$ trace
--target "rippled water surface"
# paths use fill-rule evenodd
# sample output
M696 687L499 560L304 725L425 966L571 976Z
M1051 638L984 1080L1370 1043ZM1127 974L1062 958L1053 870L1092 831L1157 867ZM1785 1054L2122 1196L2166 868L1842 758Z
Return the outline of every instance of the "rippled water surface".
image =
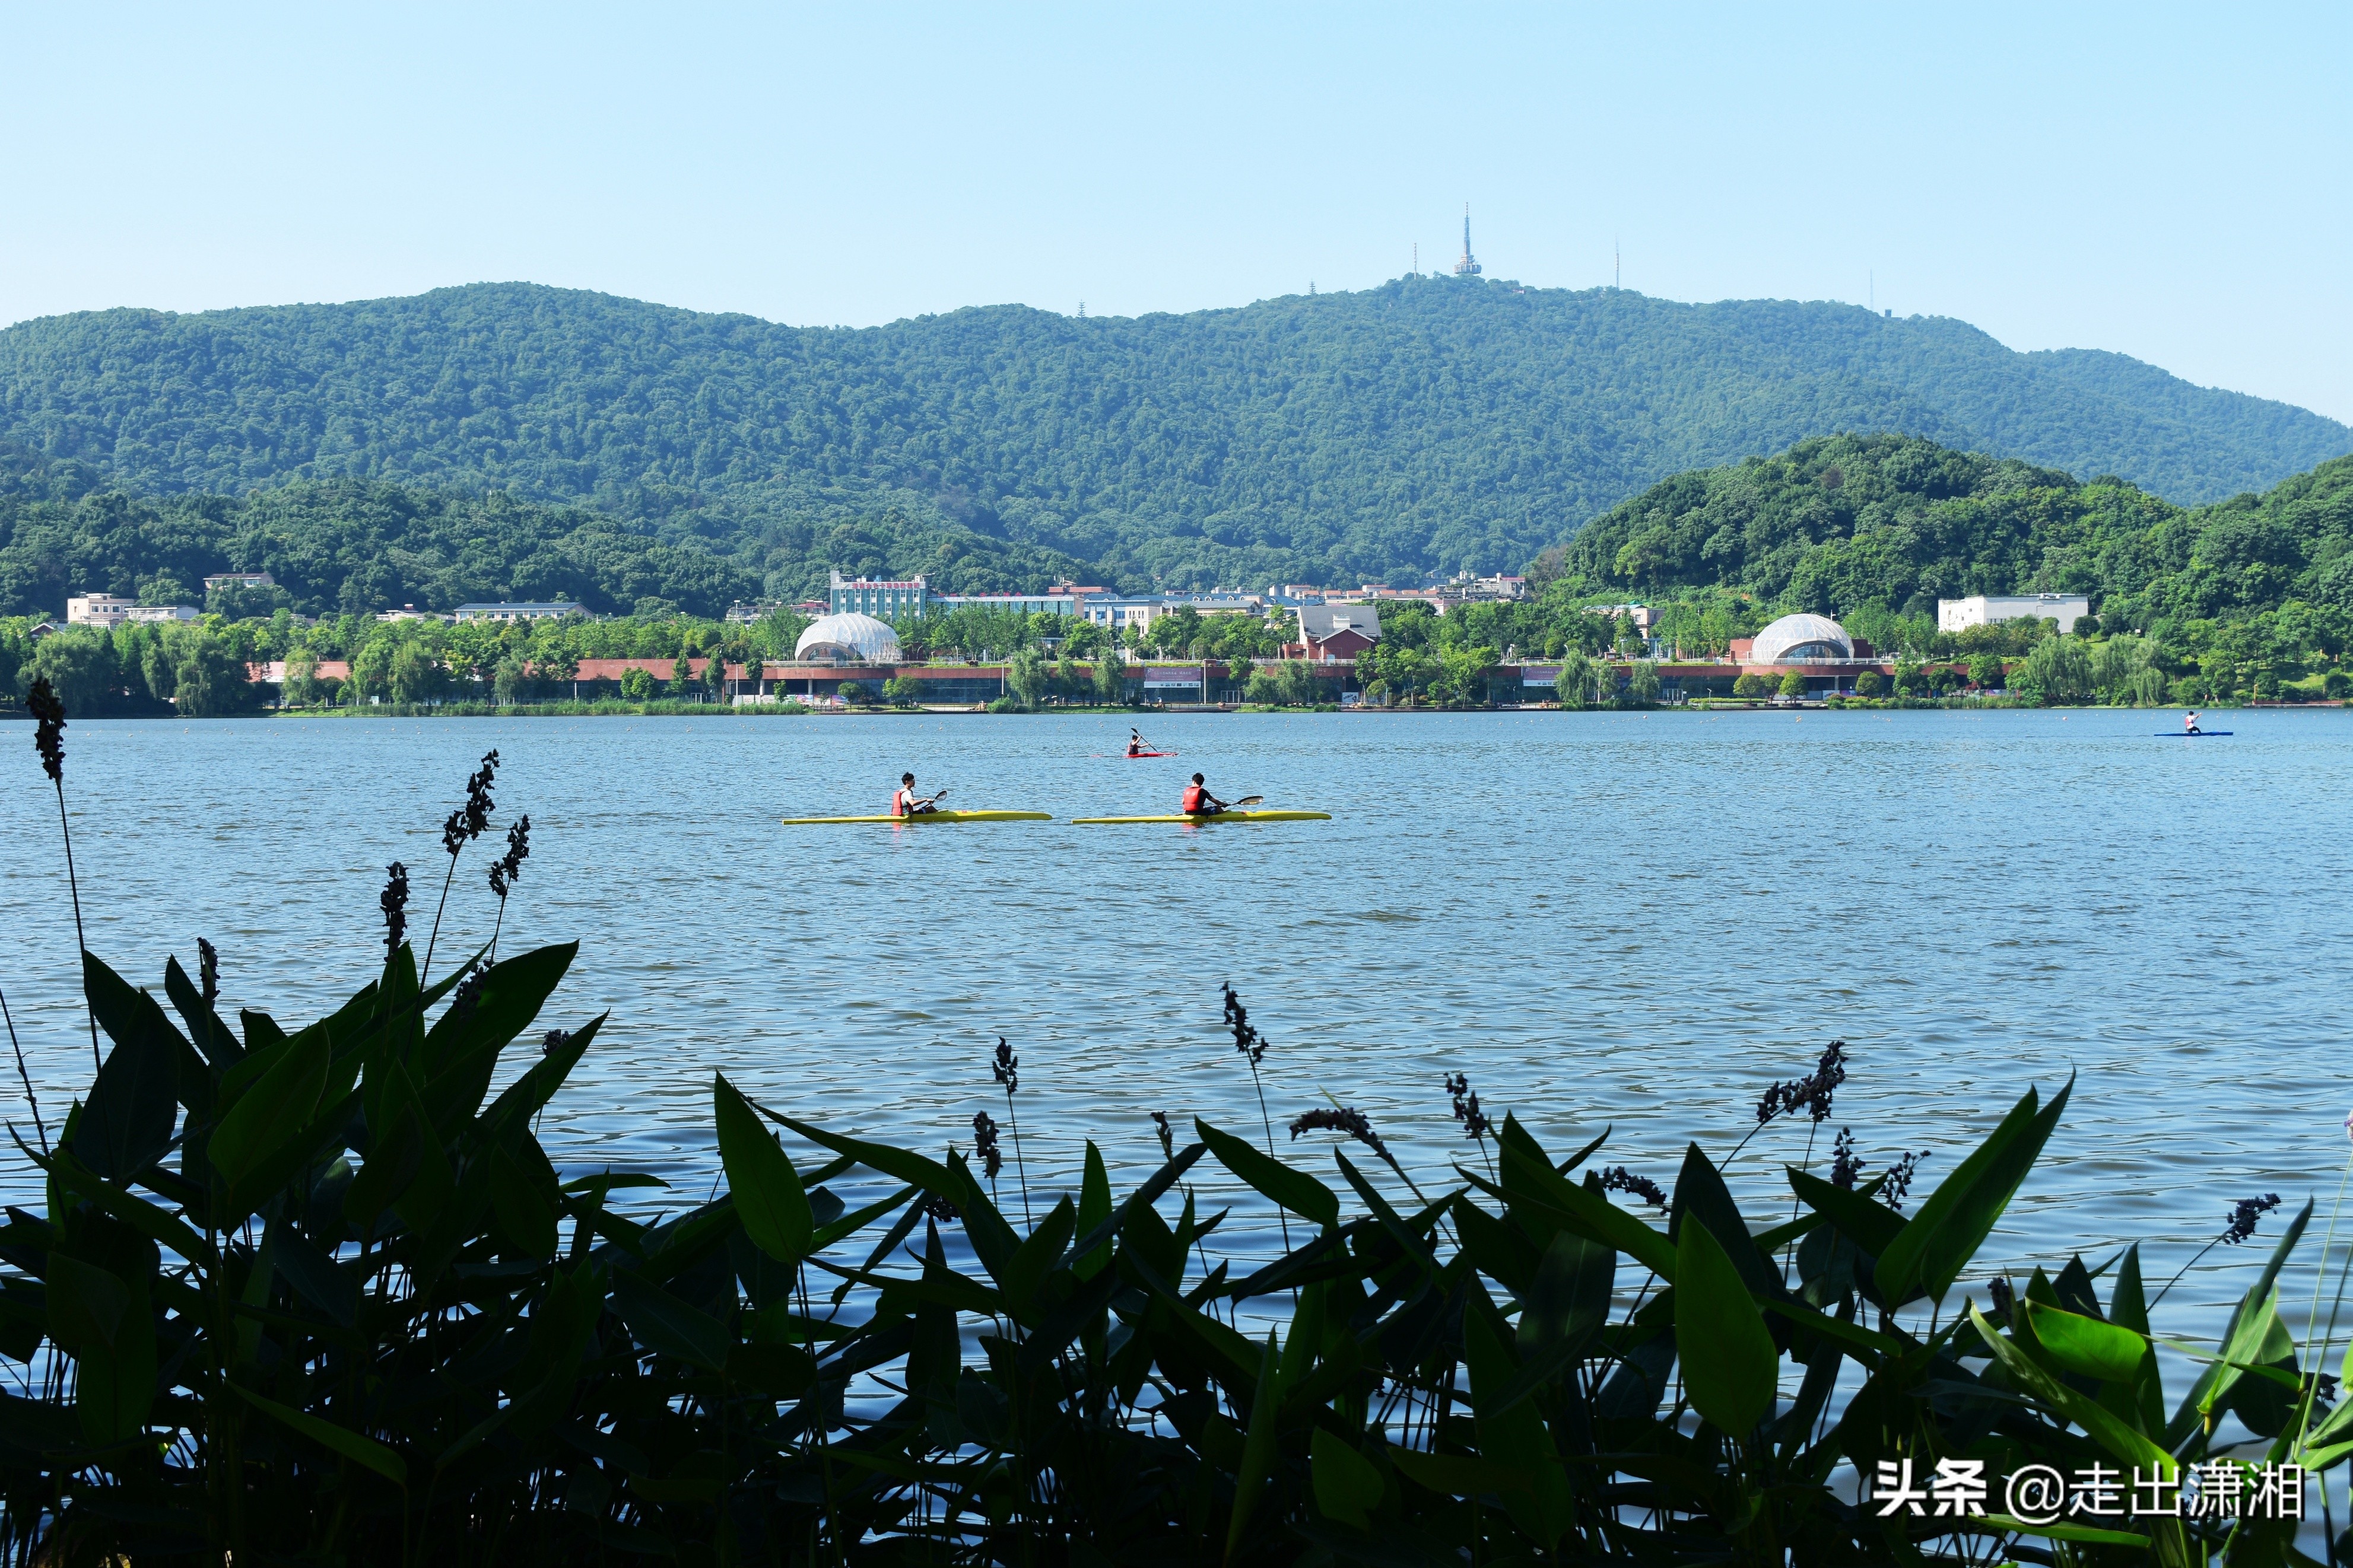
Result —
M378 958L376 898L388 860L412 867L422 935L441 882L438 827L480 751L501 749L500 821L531 814L533 853L507 919L505 945L578 939L582 954L552 1022L613 1015L543 1132L565 1163L632 1163L695 1185L711 1180L710 1073L837 1128L938 1147L969 1142L976 1110L1004 1115L986 1059L999 1033L1020 1052L1022 1145L1033 1185L1066 1184L1088 1135L1119 1168L1156 1159L1151 1110L1257 1130L1260 1105L1219 1023L1219 984L1230 980L1273 1043L1262 1068L1275 1126L1330 1098L1362 1108L1418 1173L1464 1155L1440 1079L1465 1071L1492 1114L1511 1109L1562 1152L1612 1125L1603 1158L1670 1182L1686 1140L1728 1151L1768 1081L1799 1076L1834 1036L1853 1053L1836 1113L1873 1163L1925 1148L1924 1192L2026 1087L2081 1076L2072 1110L1991 1250L2042 1262L2139 1237L2159 1278L2216 1232L2234 1198L2268 1190L2329 1207L2346 1158L2351 714L2232 712L2230 740L2156 739L2175 715L2126 712L1177 716L1147 726L1177 760L1117 758L1126 724L1108 718L306 721L73 725L68 787L91 948L144 984L206 934L220 947L227 1000L302 1021L364 982ZM11 726L0 806L0 977L51 1116L89 1078L55 809L22 726ZM1196 766L1219 793L1332 811L1333 822L1211 827L778 826L779 815L879 811L902 766L962 806L1031 806L1068 816L1168 809ZM1803 1125L1769 1129L1732 1169L1755 1214L1788 1203L1778 1164L1806 1153ZM459 865L439 961L488 936L487 839ZM2260 1247L2216 1252L2186 1289L2207 1317Z

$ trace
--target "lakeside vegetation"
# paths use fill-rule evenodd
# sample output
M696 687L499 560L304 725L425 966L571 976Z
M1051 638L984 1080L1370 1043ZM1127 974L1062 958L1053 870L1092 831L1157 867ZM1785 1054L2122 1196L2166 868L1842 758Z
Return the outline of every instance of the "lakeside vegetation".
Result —
M373 975L324 1019L280 1023L255 996L227 1017L240 958L200 940L194 972L169 959L158 997L83 954L95 1079L55 1119L16 1055L26 1102L14 1155L45 1195L1 1226L0 1561L442 1565L659 1559L699 1563L1434 1563L1578 1561L2252 1564L2298 1562L2281 1467L2300 1467L2299 1511L2353 1453L2353 1412L2328 1380L2348 1258L2329 1215L2308 1310L2279 1296L2316 1210L2252 1194L2164 1286L2140 1247L1998 1267L1980 1253L2065 1121L2076 1088L2024 1086L1972 1151L1948 1162L1841 1121L1840 1089L1872 1066L1837 1043L1667 1174L1606 1163L1605 1109L1579 1108L1547 1148L1545 1108L1487 1106L1460 1071L1428 1090L1458 1157L1411 1170L1364 1114L1299 1082L1229 987L1222 996L1231 1063L1270 1108L1257 1131L1161 1114L1082 1152L1071 1185L1029 1181L1019 1146L1022 1090L1042 1069L1005 1042L973 1060L973 1139L937 1154L854 1135L817 1106L765 1105L711 1076L718 1178L703 1199L609 1164L568 1174L534 1129L608 1022L562 1010L575 944L498 953L506 900L544 875L518 817L481 892L470 847L499 830L493 752L444 826L445 891L427 929L406 865L389 868ZM2276 1210L2277 1238L2215 1339L2184 1340L2161 1313L2170 1285L2215 1247L2246 1244ZM2034 1466L2105 1478L2114 1509L2018 1518L2005 1480ZM41 688L36 742L67 824L64 715ZM1277 1224L1277 1256L1227 1249L1238 1203Z

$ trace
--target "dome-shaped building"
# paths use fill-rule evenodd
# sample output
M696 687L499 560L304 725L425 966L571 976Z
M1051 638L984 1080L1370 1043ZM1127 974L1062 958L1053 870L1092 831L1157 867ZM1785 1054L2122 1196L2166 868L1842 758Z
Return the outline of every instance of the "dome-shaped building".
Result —
M1747 662L1754 664L1803 663L1827 659L1848 659L1855 657L1852 639L1836 621L1813 614L1795 614L1777 619L1758 633L1751 644Z
M880 619L860 613L829 614L814 621L797 639L795 659L813 662L894 663L902 658L901 644L891 626Z

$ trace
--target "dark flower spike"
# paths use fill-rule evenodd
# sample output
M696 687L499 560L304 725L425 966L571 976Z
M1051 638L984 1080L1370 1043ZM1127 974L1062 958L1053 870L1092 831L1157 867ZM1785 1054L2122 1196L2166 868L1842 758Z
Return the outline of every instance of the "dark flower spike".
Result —
M42 676L33 682L26 699L27 710L37 719L36 743L45 772L54 784L61 785L63 757L62 735L66 725L65 709L47 679Z
M986 1110L975 1114L976 1152L983 1162L986 1177L994 1184L1001 1169L1002 1156L999 1147L997 1126Z
M1867 1163L1858 1157L1851 1129L1841 1128L1834 1142L1831 1178L1832 1184L1841 1188L1852 1189Z
M570 1035L559 1027L546 1032L542 1043L543 1057L549 1057L563 1049L569 1044Z
M1928 1156L1930 1151L1903 1153L1889 1169L1876 1195L1891 1208L1901 1214L1904 1202L1920 1163Z
M1616 1166L1599 1173L1603 1190L1624 1192L1662 1211L1668 1206L1668 1195L1655 1182L1632 1173L1623 1166Z
M1445 1086L1451 1098L1451 1111L1455 1119L1462 1123L1467 1136L1475 1141L1482 1140L1492 1131L1493 1123L1481 1110L1477 1095L1471 1088L1466 1074L1455 1073L1446 1076Z
M1390 1157L1388 1149L1361 1111L1353 1107L1312 1109L1294 1119L1289 1125L1290 1135L1294 1140L1305 1131L1326 1131L1342 1132L1366 1144L1385 1159Z
M522 864L529 856L530 818L526 813L510 828L507 837L508 849L505 855L492 864L489 872L489 884L494 894L503 900L519 878Z
M197 939L200 958L199 971L201 995L206 1006L210 1007L218 998L218 957L216 950L210 942L201 937Z
M2227 1226L2220 1239L2225 1245L2236 1245L2248 1239L2253 1235L2260 1216L2279 1205L2282 1201L2277 1194L2267 1194L2261 1196L2240 1200L2233 1207Z
M1989 1294L1997 1317L2006 1320L2012 1314L2015 1299L2014 1288L2007 1276L1996 1276L1989 1283Z
M1236 1049L1252 1068L1258 1067L1270 1044L1250 1023L1247 1011L1229 984L1222 984L1224 1019L1232 1034Z
M1018 1086L1018 1058L1012 1051L1004 1037L998 1037L992 1065L995 1080L1004 1088L1008 1096L1017 1090Z
M1802 1079L1773 1084L1765 1091L1757 1105L1756 1120L1760 1126L1777 1118L1803 1109L1810 1111L1811 1120L1819 1124L1831 1115L1835 1090L1847 1078L1846 1049L1843 1041L1834 1039L1822 1053L1814 1072Z
M1156 1134L1164 1153L1164 1160L1174 1160L1173 1131L1167 1114L1164 1111L1155 1110L1149 1113L1155 1127Z
M445 850L454 858L467 843L480 837L486 829L494 806L492 795L500 753L494 748L484 755L480 769L467 780L467 799L462 806L451 814L445 823L443 840Z
M489 967L487 963L479 963L470 969L456 989L448 1010L451 1017L461 1026L470 1021L479 1005L481 987Z
M396 955L406 936L406 912L409 893L407 873L405 864L396 861L387 867L387 880L379 900L385 925L385 942L388 960Z

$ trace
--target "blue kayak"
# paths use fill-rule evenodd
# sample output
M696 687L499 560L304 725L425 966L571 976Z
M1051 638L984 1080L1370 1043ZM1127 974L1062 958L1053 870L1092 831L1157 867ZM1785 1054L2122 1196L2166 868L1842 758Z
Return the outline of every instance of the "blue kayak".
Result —
M2155 732L2157 738L2200 738L2224 737L2232 735L2233 731L2166 731Z

